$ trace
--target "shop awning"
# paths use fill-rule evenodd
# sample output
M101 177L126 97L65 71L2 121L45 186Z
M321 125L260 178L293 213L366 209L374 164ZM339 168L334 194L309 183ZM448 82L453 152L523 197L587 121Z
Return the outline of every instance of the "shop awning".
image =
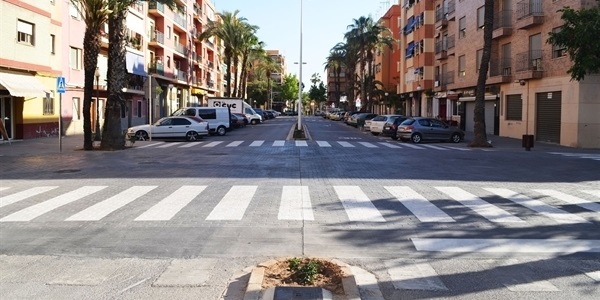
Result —
M144 57L140 55L127 51L126 54L126 66L128 73L143 76L147 76L146 69L145 71L145 66Z
M460 97L458 100L462 102L464 102L475 101L475 97ZM486 101L488 101L497 100L497 96L495 95L486 95L484 99Z
M38 79L31 75L25 75L9 73L0 73L0 85L9 91L12 96L19 97L46 97L46 92L50 90L45 87Z

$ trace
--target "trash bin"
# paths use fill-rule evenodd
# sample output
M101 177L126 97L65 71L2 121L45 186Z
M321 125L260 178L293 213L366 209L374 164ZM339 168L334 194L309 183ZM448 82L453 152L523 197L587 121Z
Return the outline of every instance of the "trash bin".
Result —
M532 135L526 134L522 136L522 147L523 147L527 150L525 151L530 151L530 149L534 147L534 135Z

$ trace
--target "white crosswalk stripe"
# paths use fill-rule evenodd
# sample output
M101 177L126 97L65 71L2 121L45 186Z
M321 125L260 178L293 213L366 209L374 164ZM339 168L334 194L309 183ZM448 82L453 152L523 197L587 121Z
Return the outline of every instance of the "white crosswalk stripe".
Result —
M485 218L493 222L525 222L521 219L514 216L502 209L491 204L468 192L458 187L434 187L437 189L474 211Z
M136 218L135 221L164 221L169 220L179 212L183 208L187 205L207 187L205 186L183 186Z
M397 145L385 142L380 142L378 143L386 147L390 148L401 149L399 148L403 148Z
M582 190L582 192L592 195L598 198L600 198L600 190Z
M368 148L377 148L379 147L371 143L367 142L357 142L360 144Z
M234 141L226 145L226 147L236 147L242 144L244 142L242 141Z
M42 186L40 187L36 187L32 188L6 196L0 197L0 208L20 201L46 192L55 189L59 186Z
M307 147L308 145L306 141L298 140L300 141L295 141L295 146L300 147Z
M274 141L272 145L272 146L277 147L281 147L285 145L285 141L283 140L276 140L278 141Z
M311 202L310 198L309 189L307 186L284 186L282 190L281 202L278 217L279 220L314 220Z
M421 144L421 146L428 148L434 149L437 150L441 150L446 151L450 149L440 147L438 146L427 144Z
M55 209L85 197L106 188L106 186L85 186L78 189L56 197L38 204L31 206L0 219L0 222L29 221Z
M3 191L8 189L11 187L0 187L0 191Z
M259 141L254 141L249 145L252 147L256 147L263 146L261 145L265 142L262 140L257 140Z
M210 213L206 219L207 220L241 220L257 189L257 186L233 186L230 190Z
M66 219L66 221L97 221L105 217L109 214L153 190L158 186L134 186L108 199L94 205Z
M357 186L334 186L334 187L339 199L344 207L350 221L375 222L384 222L386 221L364 192Z
M169 142L171 143L166 143L163 145L158 146L157 148L167 148L175 146L181 144L181 142Z
M453 150L466 151L470 151L473 149L463 148L451 146L445 146L445 147Z
M187 143L178 147L179 148L189 148L193 147L198 146L204 143L205 142L190 142L188 143Z
M554 198L561 200L570 204L576 205L595 212L600 212L600 203L593 202L591 201L567 194L559 191L548 189L535 189L534 191L548 196Z
M423 147L408 143L402 143L401 146L410 148L414 149L418 149L422 150L426 148L423 148Z
M146 145L135 147L135 148L139 149L148 148L160 145L165 144L164 142L156 142L158 143L153 143Z
M224 142L222 141L213 141L215 142L211 142L203 146L203 147L207 147L211 148L216 146Z
M326 141L317 141L317 144L321 147L331 147L331 144Z
M356 147L348 142L342 141L338 141L338 145L339 144L344 147L347 148L351 148Z
M409 187L403 186L386 186L385 188L399 201L418 218L421 222L453 222L456 220L453 219L432 203Z

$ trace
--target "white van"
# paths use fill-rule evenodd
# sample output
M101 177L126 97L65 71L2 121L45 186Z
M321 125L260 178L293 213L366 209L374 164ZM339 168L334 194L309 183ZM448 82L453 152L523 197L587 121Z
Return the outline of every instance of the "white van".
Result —
M181 108L174 112L171 116L195 116L201 118L209 123L209 134L215 134L221 136L225 135L230 128L231 120L229 109L226 107L187 107L185 108Z

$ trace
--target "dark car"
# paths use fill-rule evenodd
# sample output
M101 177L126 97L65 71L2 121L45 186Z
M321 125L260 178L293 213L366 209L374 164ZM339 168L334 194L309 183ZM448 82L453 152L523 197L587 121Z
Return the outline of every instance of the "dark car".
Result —
M267 120L268 118L267 114L261 109L259 108L253 108L253 110L263 118L263 121Z
M408 118L404 116L398 116L390 123L386 123L384 126L382 133L384 135L389 135L393 140L397 140L398 139L397 134L397 129L400 124Z
M242 121L242 127L246 127L244 126L248 125L249 121L245 114L239 113L233 113L236 117Z
M230 117L230 128L240 128L244 126L245 126L243 119L242 119L238 116L232 113Z
M265 116L266 114L267 119L274 119L275 117L275 116L271 111L267 110L265 111L264 112Z
M419 143L426 140L430 140L449 141L455 143L459 143L464 137L464 132L456 127L450 126L446 123L438 119L421 117L412 117L407 119L398 126L397 135L401 141L406 141L410 140L414 143Z

